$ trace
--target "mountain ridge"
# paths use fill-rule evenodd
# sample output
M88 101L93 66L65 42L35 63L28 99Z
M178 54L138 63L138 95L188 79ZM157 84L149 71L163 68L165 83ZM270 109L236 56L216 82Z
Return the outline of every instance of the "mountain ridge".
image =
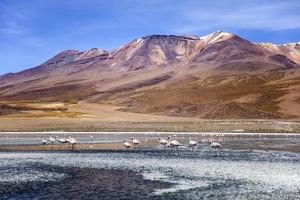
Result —
M186 35L164 35L160 34L156 35L149 35L141 37L142 38L132 40L132 42L150 38L168 38L168 37L188 39L191 40L208 40L207 38L214 36L216 34L222 34L229 35L233 37L237 35L221 31L217 31L210 34L204 36ZM71 50L66 50L59 53L54 56L50 59L48 60L51 60L60 55L65 54L62 56L67 56L66 53L72 56L73 55L78 55L87 53L94 50L98 50L103 52L102 54L104 54L108 55L112 54L117 50L121 47L118 48L110 51L97 48L92 48L85 51ZM300 50L300 42L292 42L281 44L275 44L267 42L261 42L259 43L252 43L261 46L265 48L265 50L269 50L273 52L275 53L277 52L273 49L271 50L271 47L275 48L282 47L292 46ZM19 72L12 73L10 72L0 75L0 77L7 75L9 75L19 73ZM95 57L101 55L101 54L97 54L99 55L92 56L89 58ZM122 47L130 43L130 42L121 46ZM22 71L26 71L28 69L26 69ZM242 39L247 41L247 40L242 38ZM37 67L40 66L39 64ZM32 68L27 68L30 69Z
M226 118L225 112L231 118L289 118L300 117L295 111L291 112L288 102L297 109L300 95L290 95L294 92L300 90L300 48L298 43L281 45L266 43L253 43L236 35L222 31L218 31L205 36L148 35L131 41L114 50L110 51L94 48L81 52L74 50L66 50L56 55L40 65L17 73L11 73L0 76L0 101L6 102L15 101L43 101L56 102L83 101L95 103L107 103L122 106L122 111L147 113L164 115L185 116L205 118ZM248 101L238 101L238 99L247 99L248 96L257 97Z

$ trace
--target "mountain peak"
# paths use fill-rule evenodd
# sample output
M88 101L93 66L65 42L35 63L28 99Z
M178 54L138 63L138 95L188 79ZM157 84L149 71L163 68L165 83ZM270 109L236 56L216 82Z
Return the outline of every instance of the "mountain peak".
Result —
M282 45L284 46L299 46L300 44L300 42L292 42L294 43L288 43Z
M81 52L77 50L66 50L64 51L63 51L57 54L55 57L62 57L71 55L75 55Z
M47 64L51 63L67 58L73 57L79 54L80 52L81 51L73 50L66 50L64 51L63 51L56 55L45 63L49 63Z
M216 31L218 32L214 32L208 35L200 37L200 39L204 41L206 43L204 44L209 44L220 41L228 39L235 36L236 35L234 35L230 33L224 32L220 30Z
M222 31L223 30L219 30L217 31L204 36L198 37L200 36L192 35L161 35L159 34L147 35L141 38L134 40L134 42L138 42L142 40L159 39L174 39L178 38L178 39L197 40L202 40L207 44L208 44L224 40L235 36L234 34Z
M86 51L84 52L105 52L107 51L102 49L96 48L92 48Z
M195 40L199 40L199 37L198 36L190 35L146 35L148 36L144 36L144 37L140 39L180 39Z
M97 55L106 54L109 52L107 51L102 49L96 48L92 48L86 51L81 52L80 54L92 54L96 55L97 53Z

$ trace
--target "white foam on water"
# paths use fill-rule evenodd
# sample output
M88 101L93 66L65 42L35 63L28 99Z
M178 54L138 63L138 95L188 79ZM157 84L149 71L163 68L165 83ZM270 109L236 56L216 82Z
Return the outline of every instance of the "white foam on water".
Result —
M209 186L209 182L201 181L195 181L183 180L179 180L181 181L171 182L175 184L173 187L164 189L157 189L152 193L155 195L160 195L166 193L170 193L180 191L187 190L195 188L200 188Z
M29 170L20 172L20 170L15 169L12 169L8 170L1 170L0 174L1 180L0 178L0 182L4 182L21 183L37 181L45 182L52 181L56 181L61 180L67 177L67 175L63 174L56 173L52 172L45 172L34 170Z

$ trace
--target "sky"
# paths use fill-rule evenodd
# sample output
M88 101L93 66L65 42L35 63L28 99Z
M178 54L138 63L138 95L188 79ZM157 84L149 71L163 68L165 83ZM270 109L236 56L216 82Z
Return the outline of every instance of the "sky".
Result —
M39 65L64 50L72 49L83 51L96 47L107 50L112 50L134 39L153 34L197 35L202 36L220 30L235 34L254 42L269 42L280 44L300 41L300 0L186 0L0 0L0 74L11 72L16 72Z

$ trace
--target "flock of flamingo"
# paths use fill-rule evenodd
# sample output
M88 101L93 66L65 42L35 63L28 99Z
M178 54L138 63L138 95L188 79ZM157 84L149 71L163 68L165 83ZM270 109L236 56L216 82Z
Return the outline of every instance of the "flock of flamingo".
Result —
M174 149L174 148L178 149L178 147L183 146L179 141L175 139L175 134L173 139L171 136L167 136L169 137L167 139L161 138L158 139L159 144L166 148L169 148ZM221 137L224 137L222 136L216 135L216 139L215 137L214 140L218 140L214 142L212 138L208 140L204 139L201 140L201 142L205 143L209 142L211 148L217 150L221 149L222 145L218 142L222 141ZM198 142L190 137L189 140L188 147L192 148L194 151L194 149L198 144ZM132 143L134 148L140 145L140 141L134 138L131 138ZM123 144L125 148L129 149L133 146L132 145L129 141L125 139Z
M77 140L73 137L71 136L65 137L67 136L61 137L57 137L59 136L53 137L50 135L48 139L48 141L46 138L42 139L42 143L45 147L46 144L56 144L54 143L63 144L68 144L72 145L72 149L74 149L75 145L77 144ZM167 136L169 137L165 139L163 138L159 138L158 140L159 144L166 148L177 149L179 148L177 147L183 146L175 137L174 135L174 138L171 136ZM214 150L219 150L222 146L219 142L223 140L219 137L221 136L216 135L216 138L213 139L218 141L213 141L212 137L210 140L205 139L201 139L201 142L205 143L209 143L211 148L216 149ZM126 149L135 148L139 147L141 143L138 139L132 137L131 140L125 139L123 142L123 144ZM192 148L194 151L194 149L199 143L195 140L190 137L189 140L188 147ZM91 140L94 136L90 136Z
M166 148L172 148L172 149L176 148L176 149L181 146L183 146L179 141L175 139L175 137L173 138L170 136L169 135L167 139L159 138L158 140L160 145L164 146ZM214 150L218 150L223 146L218 142L213 142L213 141L211 138L209 141L211 148L216 149ZM188 147L192 148L194 151L194 149L198 144L198 142L190 137L189 140ZM206 143L207 141L208 140L202 139L201 142ZM218 141L220 141L222 140L218 138ZM128 148L125 144L124 142L124 146ZM129 149L131 147L130 145ZM136 139L135 141L137 141Z
M76 144L77 144L77 140L74 137L70 136L66 137L65 135L65 137L61 137L59 138L58 136L52 137L50 134L48 141L46 138L42 139L42 143L44 146L48 143L53 144L57 143L60 144L70 144L72 147L73 150Z

